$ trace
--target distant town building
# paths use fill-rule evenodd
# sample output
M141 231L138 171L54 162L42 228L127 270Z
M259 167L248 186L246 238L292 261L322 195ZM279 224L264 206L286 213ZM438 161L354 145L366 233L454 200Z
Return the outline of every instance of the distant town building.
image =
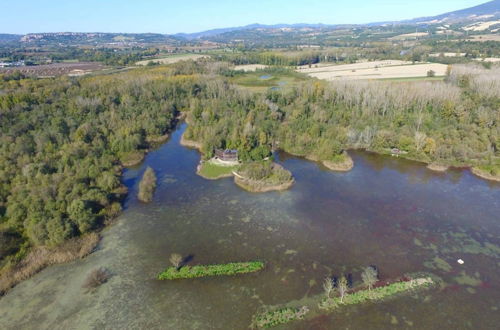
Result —
M7 67L18 67L23 66L25 65L25 61L23 60L15 62L0 62L0 67L4 68Z

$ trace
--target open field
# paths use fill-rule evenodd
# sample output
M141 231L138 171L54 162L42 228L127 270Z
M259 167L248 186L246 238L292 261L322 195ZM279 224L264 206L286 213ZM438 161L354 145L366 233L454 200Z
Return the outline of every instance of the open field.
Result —
M177 55L172 55L167 57L150 59L137 62L136 65L146 65L151 62L162 64L171 64L187 60L197 60L201 58L205 58L210 56L205 55L195 54L179 54Z
M495 21L479 22L471 24L463 28L464 30L469 31L483 31L488 29L492 26L494 26L500 24L500 20Z
M234 70L241 70L247 72L255 71L259 69L264 69L268 67L267 65L257 64L250 64L246 65L239 65L235 66Z
M427 77L414 77L394 78L390 78L378 79L383 81L402 82L407 82L426 81L444 81L444 76L433 77L429 77L425 76Z
M252 72L248 72L231 78L232 82L242 87L257 91L264 91L269 88L280 89L285 89L293 86L297 83L306 80L306 77L292 71L275 72L272 70L268 71L264 71Z
M63 75L78 76L101 70L105 69L105 66L99 63L95 62L68 62L64 63L57 63L44 65L32 66L11 67L5 68L0 68L0 74L9 74L18 71L28 76L45 77L59 76Z
M310 68L308 65L298 67L298 71L302 73L312 73L328 71L335 71L356 70L394 66L412 64L412 62L399 60L381 60L379 61L369 61L360 62L352 64L344 64L338 65L331 63L320 63Z
M480 58L474 59L475 61L484 62L490 62L495 63L500 62L500 58L495 58L492 57L488 58Z
M471 36L469 39L473 41L480 41L484 42L489 41L500 41L500 35L496 34L490 34L492 35L486 34L484 35L479 35Z
M209 179L216 179L226 177L230 177L233 175L232 172L237 169L238 166L224 166L218 165L213 162L209 161L208 161L206 162L205 162L199 167L198 174L203 177Z
M431 70L435 72L435 76L444 76L446 73L447 65L434 63L423 63L411 64L411 62L395 61L380 61L360 63L344 65L334 65L315 68L299 69L299 72L308 74L309 76L329 81L341 79L357 80L360 79L390 79L413 78L426 78L429 71Z
M466 53L458 53L447 52L443 53L433 53L429 54L429 57L434 57L434 58L443 56L444 57L465 57L466 55Z
M428 36L428 33L426 32L416 32L414 33L402 34L388 39L393 40L401 40L415 38L421 37Z

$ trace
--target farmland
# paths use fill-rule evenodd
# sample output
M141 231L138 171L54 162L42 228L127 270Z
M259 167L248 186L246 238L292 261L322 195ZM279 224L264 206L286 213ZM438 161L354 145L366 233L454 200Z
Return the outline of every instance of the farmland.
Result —
M435 76L442 76L446 75L447 65L436 63L418 63L412 64L411 62L394 60L389 61L383 61L365 62L353 64L337 65L324 65L313 68L300 67L297 71L308 75L315 78L329 81L343 79L352 80L385 79L420 78L426 78L429 71L433 71Z
M96 62L66 62L64 63L57 63L44 65L32 66L11 67L5 68L0 68L0 74L11 74L16 71L18 71L23 74L27 76L40 77L49 77L67 75L79 76L93 72L102 70L106 68L105 66L100 63Z
M137 62L136 65L147 65L151 62L159 64L171 64L187 60L197 60L203 58L207 58L208 56L207 55L191 54L179 54L177 55L173 55L161 58L150 59Z

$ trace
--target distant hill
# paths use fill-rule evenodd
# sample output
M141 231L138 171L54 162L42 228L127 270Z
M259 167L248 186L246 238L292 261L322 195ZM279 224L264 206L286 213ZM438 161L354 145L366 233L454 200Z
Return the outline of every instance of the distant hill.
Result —
M476 19L480 16L489 15L500 16L500 0L495 0L480 5L456 11L450 12L436 16L418 18L402 22L407 23L412 23L431 22L436 21L445 22L462 21L460 20Z
M411 25L424 23L428 24L450 22L449 23L500 19L500 0L495 0L480 5L435 16L418 18L409 20L389 22L377 22L359 25L351 24L336 25L298 23L300 24L282 24L266 25L257 23L244 26L213 29L194 33L180 33L173 35L154 33L90 33L70 32L48 33L32 33L25 35L0 34L0 44L12 42L19 42L32 45L58 44L73 45L88 45L117 44L122 45L149 44L165 44L176 45L188 41L207 40L217 42L224 42L249 39L257 41L263 36L276 39L281 34L288 34L296 32L306 34L311 30L318 30L323 32L348 28L362 28L377 27L385 25ZM299 39L296 43L309 42L304 39ZM273 40L269 39L269 44L274 44Z
M215 36L230 32L249 30L258 29L273 29L290 28L294 29L307 28L313 28L315 29L325 27L330 27L334 25L318 24L309 24L305 23L289 24L281 24L267 25L255 23L249 25L237 27L222 28L193 33L181 33L175 34L175 36L182 37L190 40L194 39L198 39Z
M240 32L259 29L269 30L284 29L300 29L307 28L318 29L325 28L329 29L342 28L351 26L374 26L386 24L414 24L426 22L428 23L434 21L438 22L477 19L480 16L487 15L500 16L500 0L495 0L476 6L435 16L418 18L409 20L388 22L378 22L359 25L316 24L308 24L304 23L294 24L285 24L265 25L256 23L244 26L214 29L195 33L181 33L174 35L188 40L210 38L229 33Z
M1 34L0 32L0 44L4 43L15 42L19 41L22 37L22 35L8 34Z
M180 41L180 38L164 34L148 33L141 33L137 34L131 33L103 33L61 32L56 33L32 33L24 35L20 38L20 42L34 45L52 43L63 43L67 45L78 44L78 45L87 44L91 45L104 44L134 44L169 43L174 44Z

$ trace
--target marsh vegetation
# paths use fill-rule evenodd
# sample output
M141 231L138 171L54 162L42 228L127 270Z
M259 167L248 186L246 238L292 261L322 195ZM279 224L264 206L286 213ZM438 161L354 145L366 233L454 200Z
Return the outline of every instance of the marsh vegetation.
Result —
M138 199L146 203L152 202L155 189L156 189L157 181L156 175L154 171L151 167L147 167L139 184Z
M167 269L158 275L158 279L163 280L185 279L212 276L229 276L256 272L262 270L264 267L264 263L259 261L255 261L251 262L243 262L222 264L210 265L199 265L191 266L179 264L176 263L176 266L167 268Z

